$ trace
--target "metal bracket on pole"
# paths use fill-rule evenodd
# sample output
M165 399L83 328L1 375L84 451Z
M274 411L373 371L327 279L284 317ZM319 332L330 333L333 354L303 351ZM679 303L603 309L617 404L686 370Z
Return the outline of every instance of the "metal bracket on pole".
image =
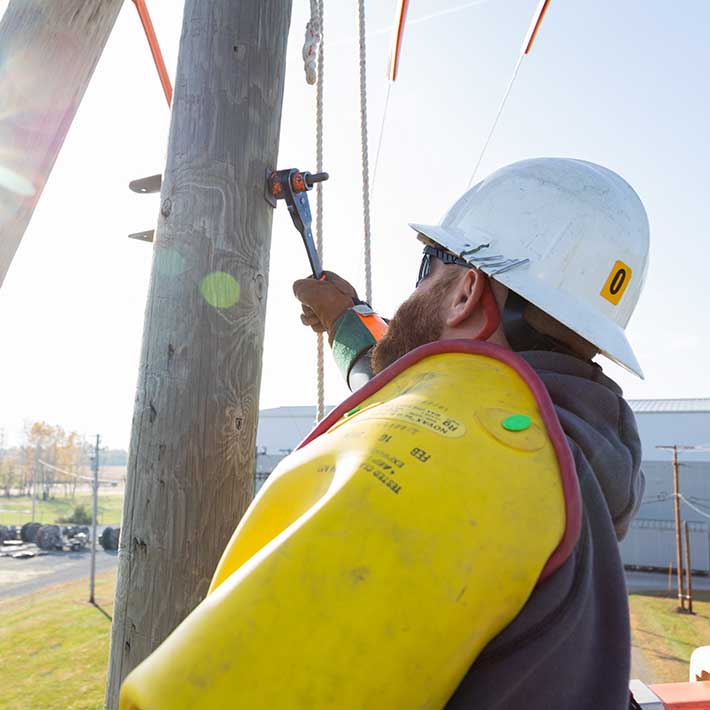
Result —
M272 175L276 174L277 172L267 167L265 174L264 197L268 204L275 208L277 207L277 198L272 194L271 179Z
M150 194L159 193L162 185L162 175L159 174L133 180L129 184L129 189L134 192L140 194ZM154 242L154 230L151 229L135 233L129 234L129 238L149 242Z
M138 179L129 182L129 189L137 193L146 194L156 193L160 191L162 183L162 174L158 174Z
M133 233L128 235L129 238L143 241L148 242L154 242L154 236L155 230L149 230L141 232Z

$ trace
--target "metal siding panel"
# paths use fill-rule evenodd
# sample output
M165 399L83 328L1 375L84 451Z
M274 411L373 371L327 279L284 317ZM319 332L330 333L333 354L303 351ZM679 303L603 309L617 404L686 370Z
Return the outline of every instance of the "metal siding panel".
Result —
M675 567L676 559L674 522L670 520L637 519L632 522L626 538L619 546L623 563L629 565L667 569L670 564ZM691 564L694 571L710 572L710 539L707 522L701 523L689 523L691 552Z

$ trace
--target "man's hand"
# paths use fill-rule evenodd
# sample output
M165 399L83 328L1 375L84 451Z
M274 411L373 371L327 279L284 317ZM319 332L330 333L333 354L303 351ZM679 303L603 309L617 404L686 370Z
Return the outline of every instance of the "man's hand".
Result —
M302 304L302 312L301 319L305 326L309 326L317 333L327 332L331 343L335 334L334 329L337 320L358 301L358 296L352 285L333 272L324 271L325 280L317 280L313 278L300 279L294 282L293 286L294 294Z

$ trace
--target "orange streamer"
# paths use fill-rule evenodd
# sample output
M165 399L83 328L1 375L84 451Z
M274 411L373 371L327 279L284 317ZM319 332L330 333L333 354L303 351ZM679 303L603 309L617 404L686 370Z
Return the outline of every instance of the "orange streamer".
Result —
M391 82L395 81L397 76L399 65L399 60L409 0L399 0L399 6L396 15L396 30L394 35L390 54L388 72L388 77Z

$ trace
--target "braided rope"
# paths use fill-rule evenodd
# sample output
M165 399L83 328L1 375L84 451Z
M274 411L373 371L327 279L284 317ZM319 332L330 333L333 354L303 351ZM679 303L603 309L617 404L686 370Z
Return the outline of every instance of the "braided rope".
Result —
M319 0L311 0L310 4L311 8L311 16L309 21L306 26L305 37L302 53L307 83L311 85L315 84L317 80L317 76L316 63L319 52L318 48L322 38L322 12Z
M316 111L316 172L322 172L323 168L323 105L324 71L323 20L323 0L311 0L311 6L316 5L317 20L319 31L319 40L317 56ZM317 337L317 420L321 421L325 414L324 374L324 335L320 332ZM316 184L316 214L315 229L316 247L322 261L323 257L323 196L321 183Z
M364 226L364 254L365 276L365 299L368 303L372 303L372 276L371 251L370 198L367 116L366 70L366 37L365 0L358 0L359 42L360 96L361 143L362 171L363 212Z

